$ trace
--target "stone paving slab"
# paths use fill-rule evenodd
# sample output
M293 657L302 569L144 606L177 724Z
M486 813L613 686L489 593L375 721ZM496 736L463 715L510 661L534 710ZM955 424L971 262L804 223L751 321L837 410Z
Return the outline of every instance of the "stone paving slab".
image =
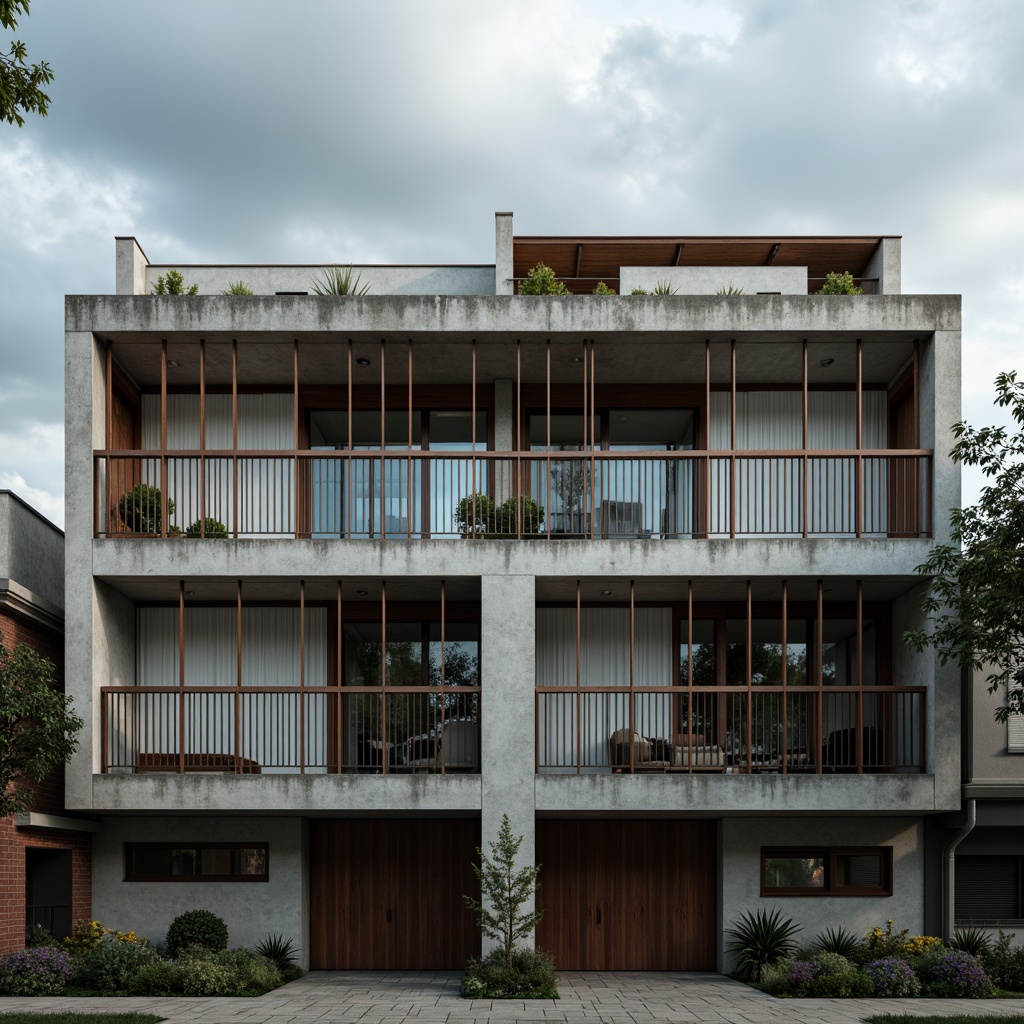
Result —
M560 972L560 1000L463 1000L457 996L462 972L315 972L257 999L145 998L0 997L0 1013L27 1010L39 1012L143 1012L164 1016L170 1024L860 1024L865 1017L880 1013L1003 1015L1024 1013L1024 1000L1004 999L983 1000L776 999L724 976L706 973Z

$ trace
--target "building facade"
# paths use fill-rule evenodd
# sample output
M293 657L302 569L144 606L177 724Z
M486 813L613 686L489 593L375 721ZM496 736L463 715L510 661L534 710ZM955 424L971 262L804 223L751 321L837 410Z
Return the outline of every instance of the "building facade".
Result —
M959 471L945 457L960 405L960 298L901 295L899 238L594 238L514 236L511 214L497 214L494 265L355 267L367 295L311 295L322 267L178 266L198 296L151 296L158 275L134 239L117 240L117 295L67 297L67 668L88 739L68 771L68 805L102 818L94 857L93 912L108 925L160 933L178 912L201 905L226 917L234 944L280 930L296 938L312 967L458 967L480 944L461 897L474 883L467 866L507 813L528 857L542 864L538 940L564 968L707 969L724 965L723 931L746 909L777 905L811 932L834 922L862 931L890 917L917 932L925 923L928 821L960 806L959 674L901 645L901 631L921 623L919 565L948 534L946 510L959 504ZM553 267L573 295L518 296L516 285L538 261ZM865 295L815 295L828 271L852 271ZM221 294L241 279L256 295ZM591 295L599 279L622 294Z
M73 921L90 917L91 836L96 823L65 811L63 770L36 785L32 811L0 819L0 955L24 947L26 928L36 923L45 927L58 938L68 935ZM9 651L25 643L53 662L63 685L64 545L62 532L11 492L0 490L0 644Z

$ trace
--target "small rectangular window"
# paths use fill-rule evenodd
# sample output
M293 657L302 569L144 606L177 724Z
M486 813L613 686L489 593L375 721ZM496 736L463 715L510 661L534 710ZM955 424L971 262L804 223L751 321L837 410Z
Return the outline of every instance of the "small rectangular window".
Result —
M269 881L268 843L127 843L125 847L125 881Z
M892 847L873 848L761 848L761 895L813 896L818 895L849 896L892 895Z

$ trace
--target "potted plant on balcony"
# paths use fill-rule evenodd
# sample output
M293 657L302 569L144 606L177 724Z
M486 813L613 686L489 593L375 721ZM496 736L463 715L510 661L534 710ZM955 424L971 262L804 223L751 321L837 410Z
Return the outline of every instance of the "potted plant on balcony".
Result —
M523 494L519 499L511 497L506 500L495 510L495 530L498 535L517 535L517 510L519 519L518 530L522 535L536 535L544 521L545 515L544 507L530 497Z
M117 503L116 511L127 532L138 534L160 534L162 525L162 495L160 489L149 485L140 483L121 495ZM174 500L168 498L166 504L168 517L174 514L175 508Z
M518 531L523 537L538 536L545 514L544 507L528 496L510 497L496 507L493 499L485 494L480 493L462 498L456 507L455 521L463 538L503 539L516 536Z
M461 536L465 538L475 538L486 537L494 533L495 525L495 505L493 499L482 492L461 498L456 507L454 517Z
M208 517L194 522L184 531L184 536L190 538L228 538L228 530L221 522L213 518Z

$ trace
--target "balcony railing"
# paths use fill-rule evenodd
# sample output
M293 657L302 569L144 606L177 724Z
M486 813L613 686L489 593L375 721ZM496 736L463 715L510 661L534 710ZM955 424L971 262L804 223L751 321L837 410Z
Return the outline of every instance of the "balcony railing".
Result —
M102 772L107 773L333 774L342 773L377 774L479 772L479 687L408 687L312 686L300 687L102 687Z
M542 774L661 773L819 774L824 773L921 773L927 769L925 688L885 686L841 687L724 686L683 688L645 686L632 689L611 687L537 687L537 771Z
M864 449L857 451L751 451L484 453L305 451L102 451L95 453L95 535L357 538L455 538L470 535L507 538L654 539L754 536L779 537L929 537L932 531L932 451Z

